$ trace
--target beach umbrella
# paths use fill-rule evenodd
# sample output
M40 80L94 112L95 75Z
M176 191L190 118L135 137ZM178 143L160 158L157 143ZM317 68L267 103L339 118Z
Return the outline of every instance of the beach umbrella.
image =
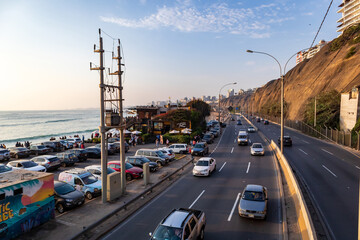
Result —
M186 128L181 131L186 131L191 132L193 130L189 128Z
M185 129L181 131L183 134L191 134L191 131L190 131L186 129Z
M125 134L131 134L132 132L126 129L122 132Z
M139 131L137 131L136 130L130 133L137 135L143 133Z
M176 130L172 130L168 133L172 134L176 134L180 132Z

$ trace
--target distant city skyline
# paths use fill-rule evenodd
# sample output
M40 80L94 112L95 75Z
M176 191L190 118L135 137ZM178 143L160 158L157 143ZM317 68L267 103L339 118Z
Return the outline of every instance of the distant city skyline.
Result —
M2 71L1 92L3 103L0 107L0 111L13 110L47 110L99 108L99 73L89 70L89 63L99 64L99 56L93 52L94 44L98 45L98 29L102 28L105 51L105 63L107 67L117 66L110 60L114 42L108 35L121 41L125 64L124 87L124 106L144 105L150 102L170 99L180 99L186 96L218 96L219 89L226 83L237 82L234 94L238 93L238 89L256 88L279 76L278 66L270 59L264 56L246 53L246 49L264 51L276 56L282 65L295 53L310 46L329 4L326 0L313 1L307 0L296 2L288 0L229 1L169 0L150 1L144 0L81 1L17 0L19 1L0 1L0 26L2 30L0 67ZM320 40L330 41L338 35L336 26L341 14L336 12L342 1L337 0L333 4L317 38L316 43ZM290 62L288 69L295 66L295 57ZM225 88L221 94L227 95Z

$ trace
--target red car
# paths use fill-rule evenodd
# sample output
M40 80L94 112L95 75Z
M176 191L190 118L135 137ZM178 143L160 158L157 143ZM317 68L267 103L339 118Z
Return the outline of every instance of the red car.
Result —
M142 169L138 167L134 167L133 165L129 163L125 163L126 180L129 181L133 179L142 178L143 176L143 171ZM108 166L116 171L120 172L121 170L121 165L120 161L110 161L109 163L108 161Z

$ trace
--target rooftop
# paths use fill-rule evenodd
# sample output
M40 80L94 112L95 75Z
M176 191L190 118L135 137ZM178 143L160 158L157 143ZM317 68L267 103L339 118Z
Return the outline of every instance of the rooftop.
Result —
M52 173L39 172L24 170L17 169L13 169L13 171L6 173L0 174L0 188L4 188L16 184L24 182L35 179L46 177L50 175L52 175Z

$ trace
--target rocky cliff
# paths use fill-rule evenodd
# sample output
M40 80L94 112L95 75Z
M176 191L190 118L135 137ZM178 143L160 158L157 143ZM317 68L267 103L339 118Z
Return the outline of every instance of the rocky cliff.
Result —
M285 75L284 95L286 104L286 118L303 120L304 109L305 105L309 99L315 97L320 93L335 90L339 92L343 92L348 91L355 86L360 85L360 25L353 27L337 38L325 45L313 58L305 60L297 65ZM240 106L244 109L248 106L256 112L260 112L260 109L265 106L280 104L280 79L270 81L264 86L259 88L253 93L236 96L222 100L224 105L233 106Z

